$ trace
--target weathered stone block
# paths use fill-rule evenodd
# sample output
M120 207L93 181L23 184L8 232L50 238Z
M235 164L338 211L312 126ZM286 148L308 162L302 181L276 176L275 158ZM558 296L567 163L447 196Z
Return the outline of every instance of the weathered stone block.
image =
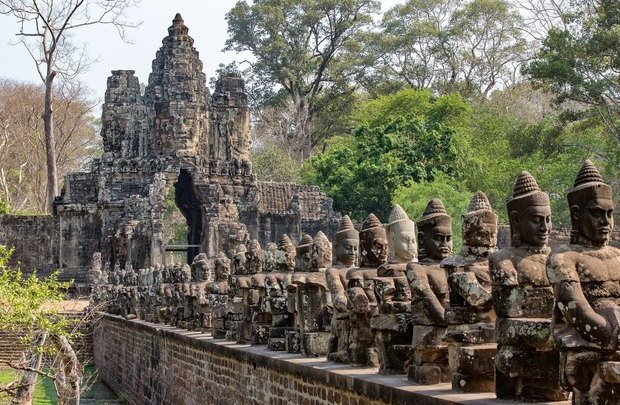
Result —
M522 348L547 349L552 346L551 339L551 319L546 319L505 318L499 319L496 325L497 344L502 345L513 346Z

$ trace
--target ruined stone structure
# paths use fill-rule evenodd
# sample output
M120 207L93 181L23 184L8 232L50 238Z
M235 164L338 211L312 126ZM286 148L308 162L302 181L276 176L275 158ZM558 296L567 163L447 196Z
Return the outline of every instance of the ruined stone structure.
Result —
M53 217L2 219L4 231L0 231L0 243L16 246L16 260L21 260L23 268L36 267L43 270L60 268L62 277L85 281L92 253L101 252L103 261L122 268L129 264L136 270L164 262L166 247L162 235L164 200L170 189L174 186L177 205L187 220L188 232L187 250L188 264L201 251L213 258L220 250L232 257L238 244L250 238L257 239L263 246L286 232L294 242L299 240L303 232L313 234L320 230L331 236L340 221L332 208L332 200L315 187L257 181L248 157L250 144L249 127L250 114L243 79L234 74L219 78L211 96L199 56L182 18L177 14L152 64L152 70L145 91L141 95L139 78L130 70L114 70L108 80L102 117L103 156L93 162L90 172L69 174L65 179L61 196L56 199ZM37 248L36 255L30 255L33 246ZM35 236L42 240L33 245Z

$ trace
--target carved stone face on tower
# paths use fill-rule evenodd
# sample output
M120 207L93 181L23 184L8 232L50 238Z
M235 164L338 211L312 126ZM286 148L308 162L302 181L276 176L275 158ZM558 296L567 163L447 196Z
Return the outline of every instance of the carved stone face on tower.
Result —
M570 208L573 233L595 245L602 246L608 243L614 225L613 218L613 210L612 191L610 186L604 183L602 177L597 169L590 160L586 160L582 166L575 180L574 187L567 195Z
M371 213L366 219L362 226L360 233L360 248L361 266L376 267L386 262L388 248L387 233L376 216Z
M314 237L313 242L311 249L311 271L317 271L320 269L325 269L331 266L332 262L332 245L326 235L320 230Z
M487 197L482 191L478 191L471 200L469 208L462 218L462 234L463 244L470 247L495 248L497 244L498 222L498 217L493 211Z
M450 217L447 213L443 204L440 199L432 199L428 204L422 216L418 222L419 229L418 238L424 253L423 258L439 261L448 257L452 254L452 230L451 226L452 222Z
M359 252L359 234L355 229L352 222L346 214L342 219L338 230L334 236L334 245L336 264L340 264L346 266L353 266L357 263Z
M529 173L524 170L518 177L515 183L512 197L508 200L507 205L511 230L512 240L512 245L516 247L523 245L535 247L543 247L547 245L549 234L551 230L551 212L548 195L541 191L534 177Z
M275 251L276 269L279 271L293 271L295 264L296 252L295 248L287 234L283 234L280 239L276 252Z
M415 223L411 221L406 213L397 203L392 210L389 216L387 230L389 263L406 263L414 260L417 256L417 245L415 231Z

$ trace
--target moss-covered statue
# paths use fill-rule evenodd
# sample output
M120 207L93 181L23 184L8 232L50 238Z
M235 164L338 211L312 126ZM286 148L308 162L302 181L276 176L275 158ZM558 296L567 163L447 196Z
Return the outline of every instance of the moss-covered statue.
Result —
M345 215L342 219L338 230L334 236L333 244L335 265L326 271L326 278L332 301L333 309L333 314L331 322L331 328L332 338L330 345L328 356L328 360L346 363L348 359L347 351L349 346L350 320L348 308L348 299L346 293L347 280L346 277L348 270L356 265L358 259L359 247L359 234L355 229L349 217Z
M586 161L577 175L573 188L567 195L570 210L572 227L570 244L558 247L549 257L547 269L549 278L554 287L555 305L553 312L553 334L556 345L560 351L560 380L563 387L573 393L573 403L577 405L596 404L616 404L620 402L620 353L618 341L620 334L620 250L608 245L613 228L613 204L611 187L604 183L600 173L590 161Z
M324 233L319 231L312 240L310 248L306 253L306 243L300 244L297 252L304 257L308 252L311 262L307 263L305 257L298 261L299 271L294 273L292 281L297 287L297 323L300 334L300 351L304 356L313 357L327 355L331 333L326 329L330 326L331 314L328 309L331 303L326 278L326 271L332 264L332 245Z
M287 288L291 282L291 277L294 270L296 254L296 250L288 235L284 234L280 238L276 252L276 266L275 271L271 272L265 279L266 305L266 309L271 315L271 327L269 331L268 350L281 351L286 350L286 337L288 332L292 330L293 324L292 308L288 307L289 301L287 295Z
M550 401L564 399L565 395L558 383L559 354L552 346L550 325L553 305L553 291L546 274L546 262L551 248L547 246L551 225L551 212L548 195L541 191L535 179L527 172L522 172L517 178L511 198L506 202L510 225L512 246L493 253L490 258L494 307L496 314L496 336L498 349L495 360L496 368L496 396L501 399L513 399L525 401Z
M498 217L494 212L485 194L479 190L471 200L468 210L462 217L462 247L460 253L442 261L441 266L447 271L449 292L449 306L445 312L447 331L444 340L449 343L450 369L452 373L452 386L455 391L476 392L494 391L494 359L496 348L494 341L495 317L492 300L491 276L488 261L489 255L497 250Z
M386 374L395 373L404 373L406 364L412 352L411 343L412 330L411 317L411 294L406 275L406 269L408 264L417 260L416 228L414 223L399 205L395 205L390 213L386 227L388 242L388 262L380 266L377 270L377 277L375 281L375 290L378 302L378 310L371 318L371 329L375 334L375 340L379 359L380 373Z
M373 367L379 367L378 356L375 345L375 337L370 325L372 317L377 311L377 300L375 292L375 280L377 276L377 268L386 263L388 246L387 236L386 232L378 218L372 212L366 219L362 225L360 233L360 267L350 269L347 274L347 295L349 300L351 325L350 336L350 343L348 351L349 363L356 365L367 365Z
M449 302L446 270L439 264L452 254L452 221L440 199L432 199L428 204L422 216L418 221L419 262L409 264L407 268L407 275L412 293L413 333L412 344L414 351L413 361L408 371L409 380L421 384L435 384L452 380L448 365L448 350L443 340L446 329L445 311Z

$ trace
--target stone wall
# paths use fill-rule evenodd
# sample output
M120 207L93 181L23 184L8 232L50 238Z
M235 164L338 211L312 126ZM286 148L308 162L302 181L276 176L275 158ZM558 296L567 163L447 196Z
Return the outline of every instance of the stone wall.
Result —
M106 314L94 329L95 363L100 376L122 398L129 404L346 404L354 405L405 404L499 404L491 393L473 394L461 394L450 391L450 383L431 386L415 386L407 382L405 376L385 376L377 374L377 368L355 368L326 362L324 358L303 358L299 355L267 351L264 346L237 345L230 342L215 340L204 334L138 321L130 321Z
M49 275L53 269L58 269L59 222L56 217L46 215L30 216L0 215L0 244L12 247L14 251L9 264L13 266L19 266L25 274L29 274L36 269L40 275Z

